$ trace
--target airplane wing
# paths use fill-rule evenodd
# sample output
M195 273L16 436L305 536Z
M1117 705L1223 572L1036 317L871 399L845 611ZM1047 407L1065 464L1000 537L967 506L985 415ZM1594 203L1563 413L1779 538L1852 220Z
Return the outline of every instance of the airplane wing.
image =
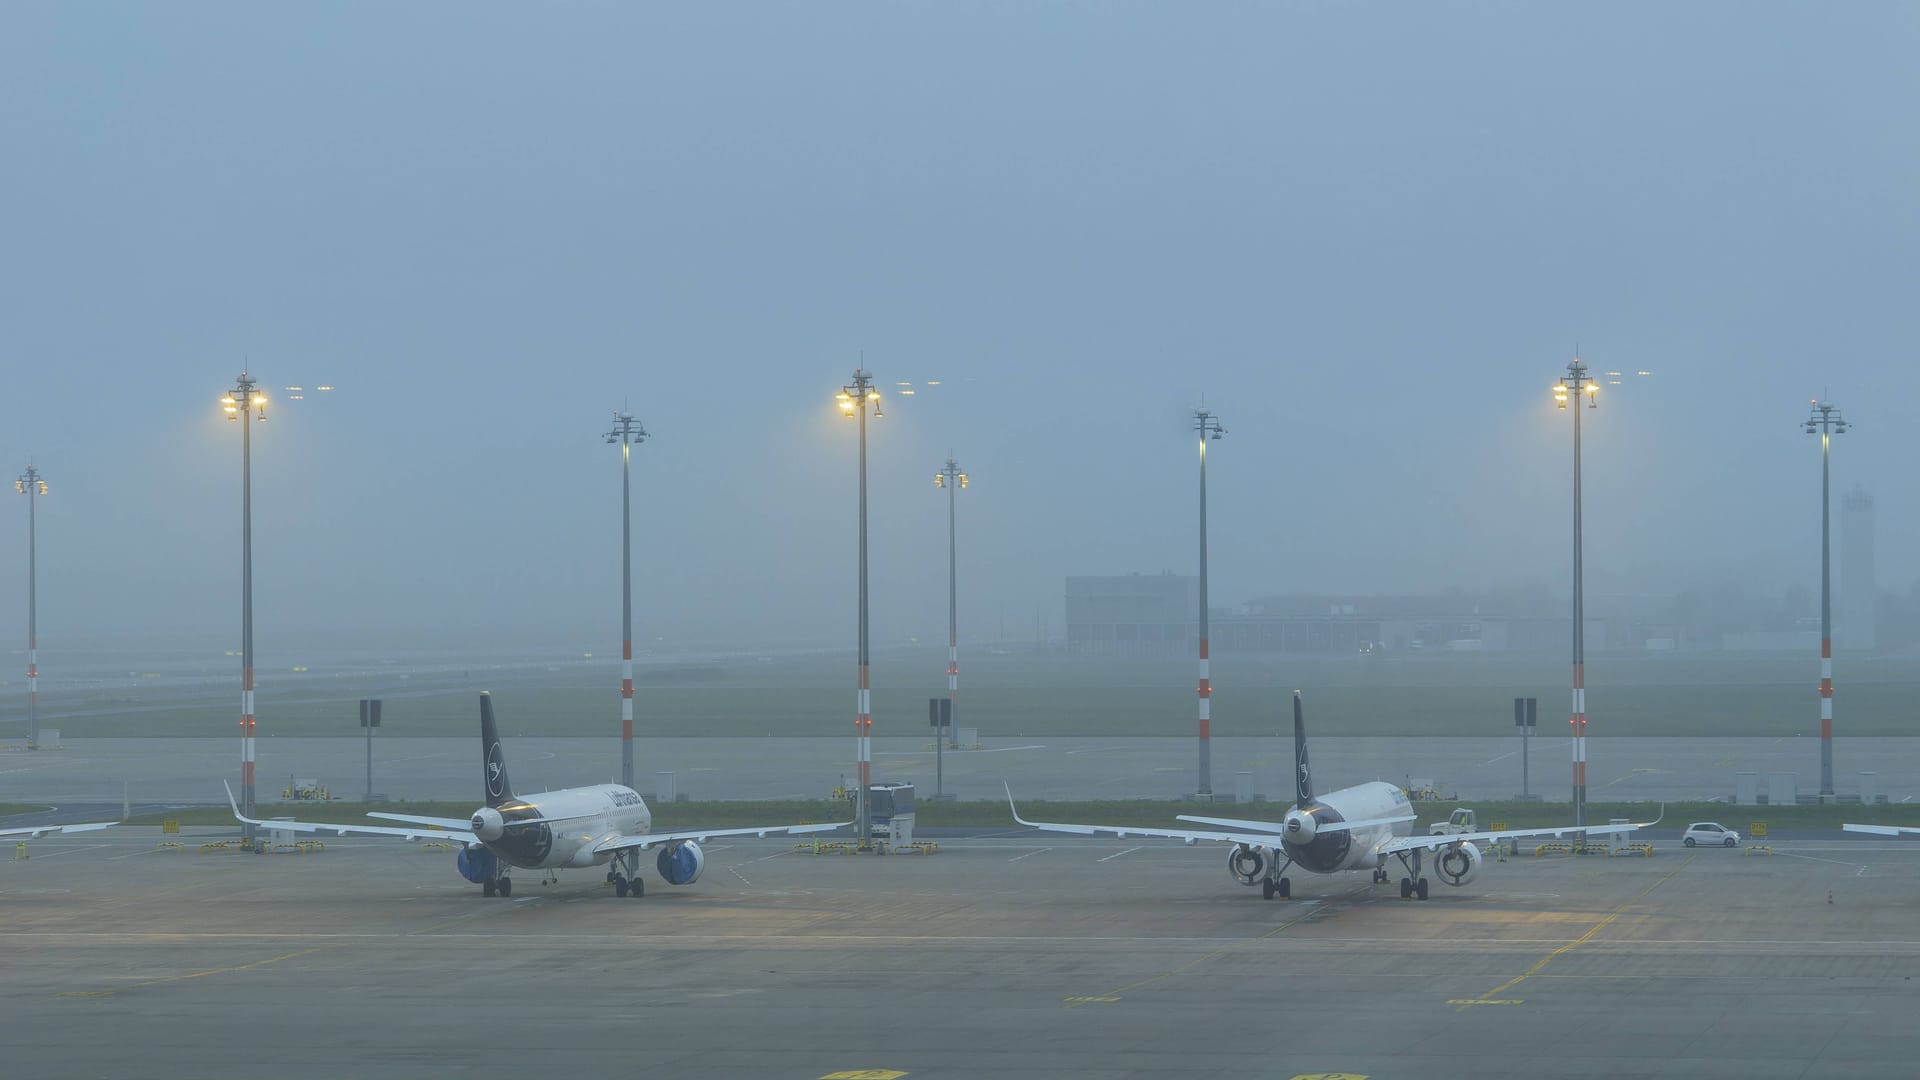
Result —
M1841 826L1844 831L1854 832L1882 836L1899 836L1905 834L1920 834L1920 828L1846 823Z
M264 820L246 817L241 813L229 784L227 790L233 815L240 822L270 829L307 833L329 833L342 836L351 835L385 836L413 840L442 840L477 845L478 840L462 821L460 829L426 827L402 828L348 824L316 823L287 820Z
M1658 819L1652 822L1631 823L1618 825L1561 826L1521 830L1489 831L1462 834L1418 835L1395 838L1382 846L1379 852L1389 854L1421 848L1437 848L1464 841L1478 842L1536 836L1563 837L1572 834L1607 835L1631 832L1657 823Z
M1030 821L1020 816L1009 791L1009 805L1015 821L1019 824L1044 831L1084 835L1113 835L1121 839L1144 837L1176 839L1190 845L1201 841L1242 844L1254 846L1274 846L1282 839L1278 834L1265 832L1220 832L1162 829L1145 827L1088 825L1082 824Z
M367 812L368 817L437 827L448 830L470 831L471 824L469 819L459 819L399 814L384 812Z
M1277 836L1285 831L1285 823L1254 820L1206 817L1182 814L1176 816L1177 820L1216 825L1242 830L1273 833ZM1415 820L1415 815L1408 814L1380 818L1351 821L1316 822L1316 832L1348 831Z
M28 827L0 830L0 837L24 837L28 839L36 839L49 833L96 831L117 825L117 822L106 822Z
M751 835L762 839L770 834L785 834L796 835L831 831L851 825L851 821L825 824L789 825L678 831L674 832L611 836L595 845L595 852L607 852L631 849L645 850L656 845L687 840L702 842L714 837Z

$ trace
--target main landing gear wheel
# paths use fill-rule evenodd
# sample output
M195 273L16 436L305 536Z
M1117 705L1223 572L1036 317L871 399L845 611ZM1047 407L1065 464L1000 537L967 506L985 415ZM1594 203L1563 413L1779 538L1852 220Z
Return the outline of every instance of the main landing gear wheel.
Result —
M635 877L628 882L628 895L635 898L641 898L644 894L644 883L642 879Z
M628 895L629 887L627 880L623 877L613 877L613 884L616 897L624 897Z
M511 879L504 877L498 880L497 887L498 895L502 897L510 897L512 886Z
M1414 884L1411 878L1403 877L1400 881L1400 898L1404 900L1411 898L1414 890Z
M496 895L496 883L490 879L483 883L483 896L490 899Z
M1277 887L1273 879L1269 878L1262 879L1261 886L1263 899L1272 900L1276 894Z
M1423 877L1417 880L1415 887L1415 892L1419 900L1426 901L1429 896L1429 880Z

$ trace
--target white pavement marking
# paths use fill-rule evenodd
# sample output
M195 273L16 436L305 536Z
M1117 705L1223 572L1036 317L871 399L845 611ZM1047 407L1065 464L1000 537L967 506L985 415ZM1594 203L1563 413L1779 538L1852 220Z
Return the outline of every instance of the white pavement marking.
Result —
M1515 755L1519 751L1511 751L1507 753L1480 763L1481 767L1493 764Z
M751 886L752 882L739 872L735 867L729 865L728 870L731 873L745 884Z
M1087 748L1066 751L1063 756L1073 756L1081 754L1107 752L1126 751L1136 749L1134 746L1118 746Z
M1861 866L1857 862L1828 859L1793 852L1781 851L1775 853L1782 857L1798 858L1844 866ZM1866 867L1860 867L1863 871Z
M990 748L964 752L971 753L989 753L1034 750L1040 750L1048 748L1043 744L1008 747Z
M1009 862L1018 861L1053 849L1049 847L1043 847L1008 859Z
M1108 861L1143 849L1140 845L1102 858L1096 861L1103 862Z

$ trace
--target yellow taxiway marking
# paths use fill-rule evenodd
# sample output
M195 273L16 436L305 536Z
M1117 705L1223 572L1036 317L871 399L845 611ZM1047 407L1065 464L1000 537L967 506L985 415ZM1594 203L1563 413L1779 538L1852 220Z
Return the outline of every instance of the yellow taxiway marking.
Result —
M119 991L239 972L268 966L323 950L326 946L316 946L244 964L137 981L114 989L91 991L66 992L54 995L58 997L102 997L111 996Z
M848 1070L826 1074L819 1080L896 1080L909 1074L905 1071L881 1069L870 1069L866 1070Z
M1541 959L1520 975L1483 994L1479 999L1460 999L1457 1003L1461 1012L1476 1005L1493 1003L1499 994L1534 976L1555 959L1588 942L1633 906L1678 873L1698 857L1697 853L1688 857L1683 862L1630 899L1617 906L1581 936L1557 948ZM1517 1001L1502 999L1498 1003L1520 1003ZM1457 1004L1451 999L1448 1004Z

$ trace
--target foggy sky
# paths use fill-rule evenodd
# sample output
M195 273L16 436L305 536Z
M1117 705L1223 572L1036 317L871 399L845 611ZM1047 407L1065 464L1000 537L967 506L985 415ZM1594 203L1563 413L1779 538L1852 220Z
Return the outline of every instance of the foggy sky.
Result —
M1881 584L1905 587L1920 522L1905 467L1920 449L1907 378L1920 332L1919 8L1905 4L1007 4L9 5L0 10L0 456L8 479L33 457L54 489L40 504L41 647L116 634L238 635L239 433L215 403L244 366L277 392L254 452L257 631L267 640L503 636L617 647L619 454L599 437L624 402L654 434L634 455L636 636L852 643L855 434L831 400L861 358L892 394L870 434L874 642L944 632L946 498L930 481L951 448L974 481L961 496L962 634L1058 624L1064 575L1194 570L1196 457L1187 412L1204 397L1230 431L1209 456L1214 603L1294 590L1394 592L1566 578L1571 427L1547 392L1577 343L1595 371L1647 369L1586 416L1588 585L1599 592L1660 592L1725 580L1817 584L1819 451L1797 425L1824 390L1858 427L1835 445L1835 493L1861 482L1877 495ZM0 628L23 608L26 509L15 495L0 532ZM338 385L293 403L279 386Z

